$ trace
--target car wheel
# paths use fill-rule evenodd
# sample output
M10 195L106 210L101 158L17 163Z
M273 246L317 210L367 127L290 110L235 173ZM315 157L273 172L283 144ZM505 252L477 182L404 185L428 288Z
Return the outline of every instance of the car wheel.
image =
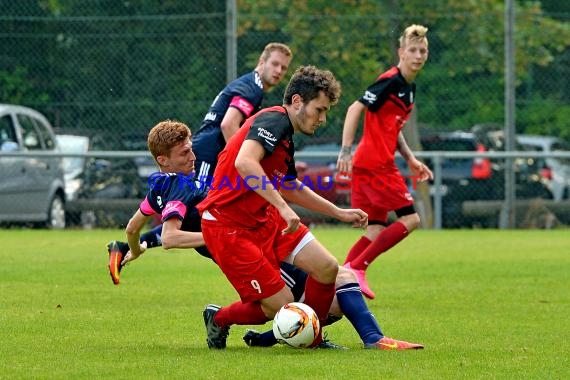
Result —
M65 220L65 209L63 200L60 195L55 195L50 205L48 216L46 223L46 227L50 229L64 229L66 225Z

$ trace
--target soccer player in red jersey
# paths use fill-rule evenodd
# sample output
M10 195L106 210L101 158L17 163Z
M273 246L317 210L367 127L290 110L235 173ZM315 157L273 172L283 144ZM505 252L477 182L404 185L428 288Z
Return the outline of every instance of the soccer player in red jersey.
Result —
M292 202L308 209L328 215L361 228L367 226L367 214L358 209L342 209L318 195L296 178L293 136L296 132L311 135L326 121L326 115L332 105L336 104L340 95L340 85L331 72L311 66L299 67L287 85L283 105L264 109L246 121L220 154L211 188L205 200L197 206L202 216L202 231L205 242L215 261L238 293L241 300L224 307L209 304L204 311L208 347L224 349L231 324L250 325L263 324L272 318L281 306L293 300L293 295L280 276L279 263L285 261L295 265L309 274L306 284L304 302L311 306L324 324L334 295L338 264L334 256L319 243L286 201ZM322 338L321 333L313 345L318 345Z
M348 108L343 129L342 146L337 163L337 169L341 172L352 173L351 194L352 207L364 209L369 215L369 224L364 235L353 246L346 257L344 265L353 270L357 275L363 294L372 300L375 296L366 281L365 271L375 258L398 243L419 226L420 218L413 205L413 199L404 180L395 163L395 153L397 149L407 162L412 173L421 181L432 179L433 175L430 169L416 158L406 142L402 130L412 111L414 104L416 87L414 81L428 58L427 28L420 25L411 25L405 29L399 40L400 46L398 50L399 63L382 74L365 91L363 95ZM360 118L363 111L365 115L363 134L353 157L351 153ZM394 211L397 217L396 222L387 225L389 211Z

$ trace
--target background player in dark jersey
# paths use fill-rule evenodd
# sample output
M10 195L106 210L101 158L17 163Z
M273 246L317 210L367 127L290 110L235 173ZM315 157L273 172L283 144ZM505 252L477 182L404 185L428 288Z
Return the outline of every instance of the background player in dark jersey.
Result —
M245 119L257 112L261 107L264 94L272 89L282 81L287 72L292 56L290 48L285 44L273 42L266 45L259 58L256 68L252 71L232 81L216 96L203 120L199 130L193 136L193 148L196 155L196 170L199 177L206 177L210 183L216 166L218 154L221 152L229 138L233 136Z
M331 105L337 103L341 87L331 72L309 66L301 67L294 73L285 90L283 105L264 109L249 119L228 143L220 154L212 185L205 200L197 206L202 215L202 232L207 246L217 264L240 296L241 300L223 308L209 304L204 311L208 347L224 349L231 324L260 325L271 319L284 304L293 300L293 295L279 275L279 262L287 261L309 273L305 289L305 302L312 307L324 323L335 293L335 281L338 270L338 262L314 237L285 200L291 201L309 209L361 227L367 224L367 214L357 209L341 209L306 187L296 178L293 137L295 132L311 135L324 122Z
M416 88L414 80L428 58L427 28L420 25L412 25L407 27L400 38L399 61L398 65L381 74L366 90L363 95L348 108L344 124L342 140L342 148L338 158L337 167L340 172L352 172L351 197L352 207L361 208L369 214L369 224L364 235L351 248L344 264L355 271L364 294L372 300L375 296L366 281L365 271L375 258L398 243L419 226L420 218L414 208L413 199L406 184L395 163L395 153L397 149L407 162L411 171L421 181L433 178L433 174L427 166L418 161L406 143L402 130L413 108ZM353 158L351 152L360 117L365 112L363 134ZM388 214L391 210L396 212L397 220L388 226Z
M194 152L196 156L195 164L197 175L203 182L210 183L217 163L217 157L229 138L238 130L244 120L259 110L261 106L264 94L272 89L280 83L286 74L292 57L292 53L289 47L281 43L273 42L266 45L260 56L256 67L253 71L242 76L229 83L215 98L203 120L199 130L195 133L192 139ZM141 240L150 248L161 245L162 224L141 235Z

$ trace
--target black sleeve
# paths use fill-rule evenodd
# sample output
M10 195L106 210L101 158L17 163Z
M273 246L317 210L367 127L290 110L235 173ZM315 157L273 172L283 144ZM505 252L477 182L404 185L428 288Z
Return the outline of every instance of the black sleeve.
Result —
M362 103L366 106L369 110L374 111L378 110L384 103L388 97L392 89L393 78L384 78L380 79L368 87L363 95L359 100Z
M259 142L264 148L267 153L271 154L282 139L286 138L290 132L290 122L287 114L275 111L277 112L266 112L256 117L246 137L246 140L254 140Z
M288 162L287 163L288 167L286 175L284 178L284 181L291 181L297 179L298 174L295 166L295 162L294 159L293 159Z

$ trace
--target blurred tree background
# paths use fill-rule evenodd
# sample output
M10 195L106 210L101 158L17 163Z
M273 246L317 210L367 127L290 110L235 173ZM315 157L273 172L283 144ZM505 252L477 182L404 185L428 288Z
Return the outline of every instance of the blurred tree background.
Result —
M226 0L160 1L0 0L0 101L33 107L47 115L58 130L104 136L102 149L123 149L120 143L124 134L143 136L160 119L171 118L186 122L194 129L198 127L210 103L226 82ZM343 96L329 117L328 126L319 132L319 139L339 142L345 110L380 73L397 63L397 40L402 30L411 23L420 23L429 27L430 55L428 63L418 78L417 119L422 128L442 130L467 129L476 124L504 122L504 2L500 0L463 1L459 0L410 1L379 0L237 0L237 74L241 75L253 69L264 45L271 41L285 42L293 48L294 56L290 73L299 65L312 64L332 70L343 85ZM563 0L522 1L515 1L516 78L517 82L517 132L557 135L570 141L570 2ZM266 105L280 103L285 82L266 97Z

